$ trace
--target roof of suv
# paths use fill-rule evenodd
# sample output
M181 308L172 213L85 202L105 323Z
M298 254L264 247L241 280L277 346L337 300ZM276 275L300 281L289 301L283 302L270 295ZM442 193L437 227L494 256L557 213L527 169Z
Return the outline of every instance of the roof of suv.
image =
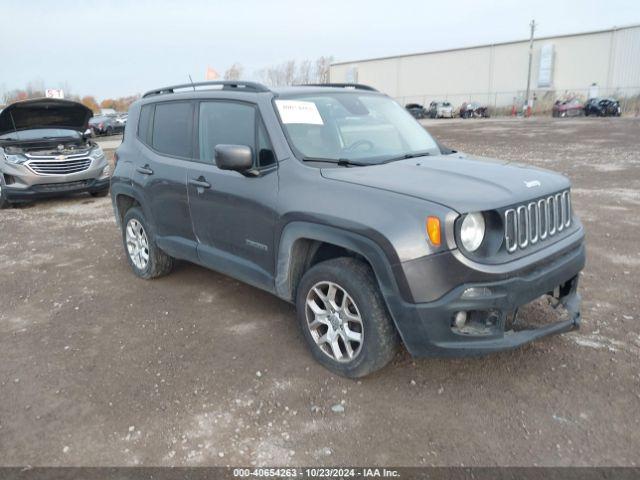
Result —
M209 82L202 82L164 87L146 92L142 98L144 99L172 94L187 93L209 93L221 91L229 93L263 93L270 92L276 95L293 95L303 93L325 93L329 91L338 92L343 92L346 90L358 90L379 93L375 89L367 85L355 84L315 84L270 88L259 83L239 81L213 81Z

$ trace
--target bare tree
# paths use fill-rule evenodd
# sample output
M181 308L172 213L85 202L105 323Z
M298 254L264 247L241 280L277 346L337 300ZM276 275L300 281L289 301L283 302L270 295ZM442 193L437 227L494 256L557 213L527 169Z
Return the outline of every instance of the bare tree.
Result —
M322 83L329 83L329 67L334 58L330 56L317 58L314 62L308 60L304 60L297 64L295 60L289 60L283 63L266 67L256 73L265 84L272 86L281 86L297 84Z
M333 60L333 56L320 56L316 61L315 76L318 83L330 83L330 66Z
M314 81L312 67L312 62L308 60L303 60L298 66L298 71L296 79L296 83L301 84L306 84L313 83Z
M296 80L296 64L295 60L289 60L282 65L283 77L283 81L284 85L293 85Z
M27 84L26 91L29 98L45 97L45 89L44 80L40 78L36 79L28 82Z
M224 79L227 80L239 80L242 76L244 69L242 65L238 63L235 63L225 71L224 75Z

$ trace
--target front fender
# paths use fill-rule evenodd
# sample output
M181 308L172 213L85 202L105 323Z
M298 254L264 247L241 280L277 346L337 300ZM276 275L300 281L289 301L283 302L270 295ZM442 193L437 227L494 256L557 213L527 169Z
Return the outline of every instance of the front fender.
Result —
M390 258L376 242L362 235L346 230L330 226L300 221L294 221L284 227L278 247L278 255L276 269L275 289L278 296L288 301L294 301L295 287L293 283L292 258L295 252L296 242L300 240L309 240L329 243L357 253L366 259L374 270L381 292L386 299L401 299L405 295L411 296L399 260Z
M411 294L399 262L392 262L377 243L366 237L356 233L325 225L299 221L288 223L283 230L278 250L275 285L276 294L283 299L290 302L294 302L295 287L293 283L292 258L295 251L296 242L300 240L313 240L330 243L357 253L366 259L373 269L379 287L391 317L403 341L407 342L403 335L406 329L397 328L399 323L405 321L404 306L408 302L412 302Z

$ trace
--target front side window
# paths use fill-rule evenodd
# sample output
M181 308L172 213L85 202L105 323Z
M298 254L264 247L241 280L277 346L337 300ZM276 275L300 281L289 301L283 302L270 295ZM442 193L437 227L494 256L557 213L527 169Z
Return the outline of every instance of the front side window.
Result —
M275 163L275 157L265 128L262 122L257 116L256 109L251 105L235 102L215 101L201 103L199 114L199 145L201 161L208 163L214 162L215 152L215 146L221 144L249 146L254 154L254 163L259 167L265 167Z
M199 137L200 159L205 162L214 162L215 146L219 144L240 145L250 146L254 152L255 136L255 111L254 107L246 104L230 102L216 101L218 102L204 102L200 104L199 121Z
M376 94L356 92L329 92L312 94L293 95L274 100L286 134L295 152L305 160L355 161L362 164L378 164L408 155L429 154L440 154L439 149L435 141L426 131L405 109L388 97Z
M156 104L153 123L152 144L153 148L159 152L173 156L189 158L192 156L192 138L193 108L191 103L187 102L169 102Z

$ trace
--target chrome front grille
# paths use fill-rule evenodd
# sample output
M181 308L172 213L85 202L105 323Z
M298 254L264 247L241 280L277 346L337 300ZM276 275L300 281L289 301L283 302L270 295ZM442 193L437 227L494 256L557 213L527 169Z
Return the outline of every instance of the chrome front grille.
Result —
M29 160L26 164L33 172L39 175L65 175L82 172L88 169L91 164L91 158L84 157L82 158L70 158L62 160L53 158L51 159L45 159Z
M519 249L524 249L559 233L570 226L572 216L570 191L566 190L555 194L508 209L504 212L504 221L505 229L504 238L507 251L512 253Z

